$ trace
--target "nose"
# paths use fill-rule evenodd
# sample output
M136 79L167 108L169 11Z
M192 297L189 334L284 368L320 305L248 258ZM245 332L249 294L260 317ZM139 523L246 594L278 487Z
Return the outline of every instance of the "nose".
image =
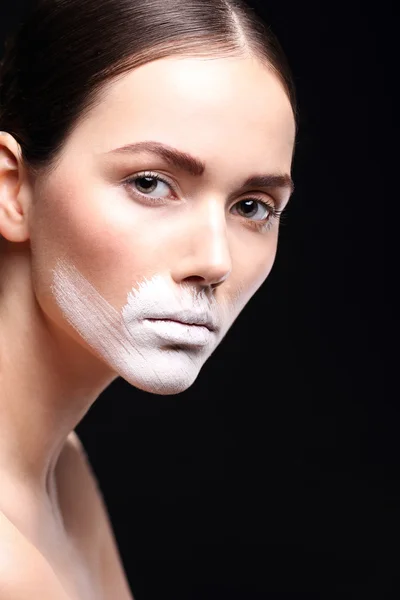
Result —
M184 236L179 236L179 241L177 247L177 254L179 258L176 262L171 274L176 283L180 283L193 281L204 287L210 287L214 288L222 284L230 275L232 268L231 256L228 239L224 209L213 201L204 210L190 216L191 222L190 226L186 224L186 230Z

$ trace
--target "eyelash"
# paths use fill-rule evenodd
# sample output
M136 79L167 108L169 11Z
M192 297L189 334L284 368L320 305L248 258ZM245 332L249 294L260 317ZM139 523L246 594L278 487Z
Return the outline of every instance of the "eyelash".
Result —
M276 208L274 204L270 203L263 199L256 197L248 197L240 200L239 202L248 201L252 200L261 204L268 209L269 213L267 220L253 221L244 217L243 217L250 227L257 231L264 232L268 231L280 217L283 211ZM145 178L150 178L164 183L170 187L175 192L177 191L174 185L170 180L165 178L157 173L150 171L146 171L136 174L136 175L125 180L123 183L131 187L137 180ZM146 198L151 204L158 204L159 200L155 198L152 198L134 189L135 194Z

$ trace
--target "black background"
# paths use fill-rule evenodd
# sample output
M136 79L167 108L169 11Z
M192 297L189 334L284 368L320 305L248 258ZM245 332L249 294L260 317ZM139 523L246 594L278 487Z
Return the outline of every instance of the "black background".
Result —
M103 393L77 428L102 488L135 600L318 598L400 598L399 549L400 522L399 407L396 388L385 393L383 332L395 322L384 295L384 221L398 200L394 160L398 134L394 121L396 79L398 75L394 3L326 2L272 0L268 2L249 2L278 35L293 71L299 98L300 126L292 173L296 188L282 225L277 259L270 276L244 310L220 346L205 365L194 385L182 395L162 397L143 393L119 379ZM23 2L1 2L1 37L24 13Z

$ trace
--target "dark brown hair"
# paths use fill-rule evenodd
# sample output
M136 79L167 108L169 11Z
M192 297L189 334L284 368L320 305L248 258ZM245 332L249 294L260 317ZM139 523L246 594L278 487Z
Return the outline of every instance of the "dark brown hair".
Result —
M275 35L247 4L239 0L36 0L26 17L6 39L4 57L0 64L0 129L9 132L20 144L24 163L31 174L52 170L56 165L66 139L79 122L100 99L100 92L118 76L156 59L173 56L213 58L251 56L257 58L278 76L286 92L292 107L297 131L297 109L294 82L284 53Z

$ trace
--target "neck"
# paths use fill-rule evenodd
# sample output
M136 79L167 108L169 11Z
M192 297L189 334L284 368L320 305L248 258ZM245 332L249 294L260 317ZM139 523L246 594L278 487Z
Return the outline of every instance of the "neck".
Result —
M15 244L18 248L1 254L0 284L0 478L4 475L40 495L47 493L59 455L68 436L83 417L98 396L116 377L115 373L51 321L41 308L33 290L29 247Z

